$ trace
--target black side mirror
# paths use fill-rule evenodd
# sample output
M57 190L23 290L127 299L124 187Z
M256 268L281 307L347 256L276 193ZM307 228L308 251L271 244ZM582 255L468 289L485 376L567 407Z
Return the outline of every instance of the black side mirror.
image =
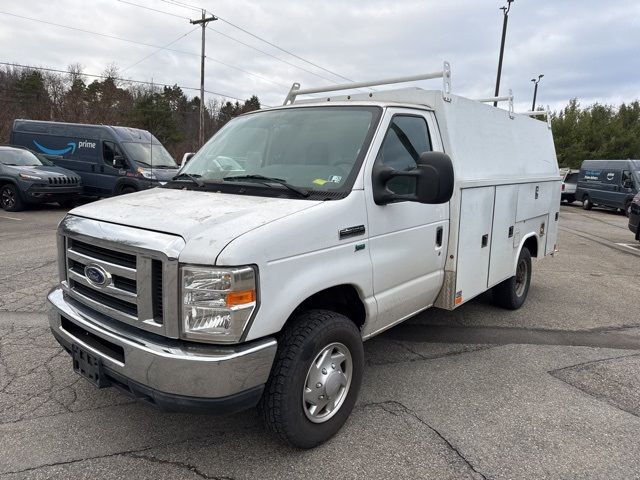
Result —
M622 186L625 188L633 188L633 181L629 179L628 179L624 181Z
M183 155L183 157L181 165L185 165L187 163L192 159L195 154L195 152L188 152Z
M403 201L410 201L428 204L440 204L449 201L453 193L454 179L453 165L449 156L441 152L430 152L421 153L415 169L408 171L399 171L392 168L378 163L374 166L372 179L374 200L376 204L381 205ZM393 178L403 176L416 178L416 189L415 194L397 194L388 189L387 182Z
M121 155L117 155L115 156L114 156L112 164L114 168L123 169L127 167L126 161L124 157Z

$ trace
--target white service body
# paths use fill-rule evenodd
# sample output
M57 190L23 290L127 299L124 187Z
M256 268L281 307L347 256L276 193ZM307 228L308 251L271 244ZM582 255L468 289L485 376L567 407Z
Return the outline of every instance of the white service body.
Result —
M277 110L297 109L322 105L341 106L364 105L382 108L382 115L350 194L339 200L310 200L302 198L266 198L208 191L154 189L81 206L70 212L68 219L81 218L129 229L134 237L137 231L153 232L178 239L174 261L179 265L228 266L254 265L258 273L258 306L242 337L242 343L271 339L280 331L294 312L307 300L328 289L340 287L354 290L365 314L360 330L364 340L434 305L451 311L515 274L517 261L524 244L537 259L554 253L556 247L561 183L551 131L545 122L453 95L446 101L441 91L403 89L292 103ZM454 193L449 202L434 205L405 201L383 205L375 204L372 192L372 169L391 120L397 114L420 116L427 121L432 149L450 155L455 173ZM135 381L172 394L212 397L233 392L181 386L179 381L164 383L141 373ZM72 312L62 304L64 294L51 294L55 314ZM179 283L164 291L167 302L180 303ZM339 231L354 226L364 226L364 234L340 239ZM82 326L100 337L108 328L93 328L91 318L82 320ZM125 367L107 357L104 365L129 377ZM166 327L166 336L182 340L179 328ZM269 364L252 383L265 382ZM61 335L68 334L54 318L51 325ZM235 389L252 386L245 376ZM63 274L62 291L70 294ZM180 322L179 318L165 318L165 322Z

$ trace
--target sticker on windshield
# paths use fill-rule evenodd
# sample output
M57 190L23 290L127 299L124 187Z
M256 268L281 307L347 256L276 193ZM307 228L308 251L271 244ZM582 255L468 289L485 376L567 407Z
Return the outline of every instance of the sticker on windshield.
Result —
M323 179L314 179L312 183L316 184L321 186L327 183L328 183L328 181Z
M329 181L333 183L340 183L342 180L342 176L339 176L335 175L331 177Z

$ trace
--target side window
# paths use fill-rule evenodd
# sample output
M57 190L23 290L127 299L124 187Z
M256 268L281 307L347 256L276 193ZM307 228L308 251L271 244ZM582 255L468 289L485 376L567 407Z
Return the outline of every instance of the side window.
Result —
M400 171L408 171L415 168L420 154L432 150L426 120L421 116L397 115L393 118L381 147L376 161ZM388 188L396 194L410 194L415 192L415 179L410 177L397 177L390 180L387 184Z
M113 161L115 156L122 156L122 153L118 145L113 142L107 141L103 141L103 161L109 166L113 167Z
M626 170L622 172L621 182L622 186L629 188L633 185L633 182L631 172L627 170Z

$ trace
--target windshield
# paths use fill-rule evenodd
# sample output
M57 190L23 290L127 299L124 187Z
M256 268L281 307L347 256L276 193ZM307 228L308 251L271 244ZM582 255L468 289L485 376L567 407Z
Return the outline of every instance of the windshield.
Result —
M123 142L122 145L123 145L129 159L144 166L147 166L157 168L178 168L174 160L165 148L160 144L139 143L129 142Z
M336 191L349 188L360 164L380 111L377 107L350 107L308 107L259 112L240 117L232 121L206 143L181 171L198 177L203 181L219 181L224 178L252 175L281 179L291 185L309 190Z
M38 166L42 165L39 159L32 153L26 150L16 149L0 149L0 163L5 165L28 166Z

